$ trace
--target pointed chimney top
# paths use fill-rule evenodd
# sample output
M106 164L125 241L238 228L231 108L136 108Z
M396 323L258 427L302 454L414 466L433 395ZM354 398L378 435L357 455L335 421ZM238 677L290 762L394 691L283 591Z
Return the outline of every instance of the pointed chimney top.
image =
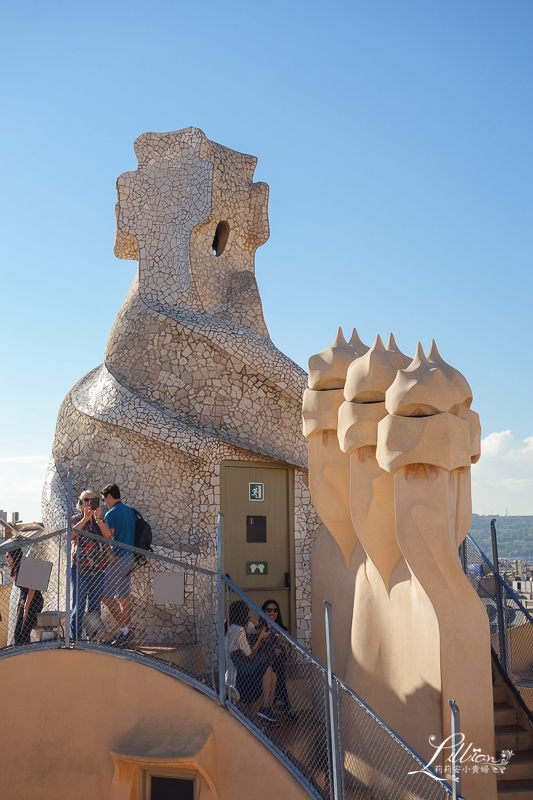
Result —
M310 389L318 390L343 389L348 368L352 361L367 352L369 348L360 339L355 328L349 343L346 341L341 327L339 327L336 337L332 345L309 359L309 373L308 384Z
M435 341L433 338L428 354L428 362L440 369L453 384L458 388L460 396L460 403L470 408L473 398L473 394L470 385L464 376L457 370L446 362L444 361L439 352Z
M403 361L403 367L405 368L412 362L412 358L404 354L399 348L395 340L394 336L391 331L389 338L386 349L389 351L397 353L402 357Z

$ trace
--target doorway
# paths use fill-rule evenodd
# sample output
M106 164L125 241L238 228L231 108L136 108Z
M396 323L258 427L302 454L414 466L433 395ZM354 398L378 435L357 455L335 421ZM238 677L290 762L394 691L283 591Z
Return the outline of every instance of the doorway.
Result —
M291 468L276 464L270 465L253 462L228 462L221 464L221 510L224 515L224 571L236 585L259 607L270 597L278 602L284 623L295 636L294 546L293 520L294 516L293 477Z

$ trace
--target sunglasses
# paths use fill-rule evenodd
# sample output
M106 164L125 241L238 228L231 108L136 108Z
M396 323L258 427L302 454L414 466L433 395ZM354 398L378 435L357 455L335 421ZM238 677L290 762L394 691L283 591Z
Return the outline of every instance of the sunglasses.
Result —
M82 501L83 502L90 502L95 498L89 497L84 497Z
M274 607L268 607L264 610L268 613L273 613L271 612L278 613L279 611L279 609Z

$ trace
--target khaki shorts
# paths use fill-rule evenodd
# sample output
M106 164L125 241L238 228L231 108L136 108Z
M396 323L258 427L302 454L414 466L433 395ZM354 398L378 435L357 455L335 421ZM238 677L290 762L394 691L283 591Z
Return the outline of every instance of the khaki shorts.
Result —
M116 598L129 598L131 574L134 568L134 553L128 553L118 558L113 563L106 568L102 595L105 597Z

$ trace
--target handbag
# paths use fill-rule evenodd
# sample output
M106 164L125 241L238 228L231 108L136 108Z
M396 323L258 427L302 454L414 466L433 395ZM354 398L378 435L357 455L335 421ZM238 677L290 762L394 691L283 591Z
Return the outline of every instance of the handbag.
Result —
M240 651L232 651L231 657L237 669L237 674L241 676L249 676L253 674L257 668L258 658L256 654L250 658L240 654Z
M110 565L116 561L117 557L114 552L110 544L108 542L102 543L103 551L104 549L106 567Z

